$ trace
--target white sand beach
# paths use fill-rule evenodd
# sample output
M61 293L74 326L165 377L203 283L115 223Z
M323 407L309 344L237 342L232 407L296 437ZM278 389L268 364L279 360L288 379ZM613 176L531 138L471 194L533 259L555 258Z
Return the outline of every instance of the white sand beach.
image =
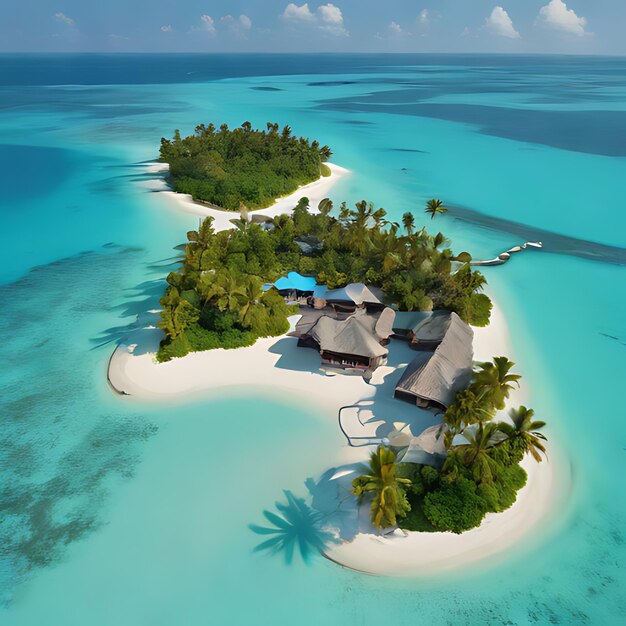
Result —
M328 526L341 542L326 549L327 558L352 569L379 575L420 576L503 555L549 515L556 502L555 488L557 464L552 459L538 464L528 457L523 464L529 475L527 485L519 492L517 502L506 512L488 515L479 528L457 535L450 533L396 533L384 537L371 526L366 505L359 511L349 493L350 482L358 470L358 463L367 461L369 453L394 427L415 437L441 420L433 414L392 398L395 384L414 353L405 343L395 340L391 344L388 364L378 369L369 385L360 377L338 375L329 377L320 371L319 355L313 350L298 348L296 339L286 336L259 340L254 346L233 350L213 350L158 364L154 358L162 333L154 327L157 314L153 313L154 319L118 346L111 359L108 374L111 385L119 392L147 400L156 400L188 398L193 394L252 388L287 398L295 394L316 406L320 418L337 423L340 410L342 426L357 447L350 447L342 435L343 445L325 451L330 469L310 488L314 507L328 514ZM495 304L491 324L486 329L475 329L474 347L477 361L502 354L511 354L504 314ZM518 404L524 400L519 392L512 395L511 404ZM567 478L559 474L557 481L563 485Z
M210 216L214 218L214 229L221 230L233 227L231 221L240 215L236 212L226 211L212 208L194 201L190 195L177 193L172 190L163 178L163 173L167 171L168 165L164 163L155 162L147 164L147 172L160 175L154 179L138 183L151 190L160 192L167 200L170 206L201 217ZM267 208L251 211L251 215L263 215L271 217L291 212L299 200L305 196L309 198L311 208L316 208L320 201L328 196L330 189L343 177L350 174L350 170L329 162L325 164L331 169L331 176L323 177L309 184L299 187L297 191L287 196L277 199L274 204Z
M375 446L395 430L415 437L441 422L440 416L394 399L393 390L404 369L415 354L406 343L395 340L391 343L388 364L378 368L369 384L359 376L328 375L321 371L319 354L313 350L298 348L296 339L288 336L260 339L252 347L194 353L159 365L154 358L163 334L156 326L158 310L141 317L141 327L118 346L109 363L108 380L117 392L146 400L175 401L198 394L222 394L244 390L307 401L309 410L314 404L320 419L336 422L341 444L334 450L324 450L329 469L309 488L314 507L325 514L327 528L338 540L324 551L329 559L351 569L376 575L399 576L423 576L505 556L541 521L545 521L566 492L569 479L567 464L555 461L555 446L549 446L550 459L539 464L528 457L522 463L529 477L514 505L505 512L487 515L480 527L459 535L448 533L380 533L370 523L368 506L357 507L350 490L350 483ZM495 356L512 355L505 315L489 293L494 303L490 326L474 329L474 357L476 361L488 360ZM255 212L270 216L291 212L300 198L307 195L313 208L349 170L330 163L331 175L302 187L289 196L279 199L271 207ZM173 207L201 216L213 216L216 231L232 227L230 220L238 214L209 208L193 201L190 196L172 192L161 176L141 184L163 194ZM525 401L527 389L512 392L509 404L517 406ZM147 169L155 173L163 172L168 165L152 162ZM299 316L290 319L293 328ZM352 440L349 444L341 429Z

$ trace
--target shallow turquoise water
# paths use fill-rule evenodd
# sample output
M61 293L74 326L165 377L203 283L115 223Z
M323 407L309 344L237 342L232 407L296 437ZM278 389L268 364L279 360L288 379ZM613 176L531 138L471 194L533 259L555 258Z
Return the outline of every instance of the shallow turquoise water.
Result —
M399 624L570 623L617 624L624 612L624 412L619 393L624 372L626 305L623 265L530 251L485 272L514 329L514 351L538 414L550 421L550 433L571 465L573 484L565 507L523 547L495 564L442 577L396 580L359 576L312 555L308 563L253 550L264 538L250 531L288 490L306 499L305 480L327 470L329 454L344 443L334 423L280 398L245 390L237 397L210 397L188 404L154 405L112 395L105 382L106 363L115 342L132 328L136 315L152 307L192 217L171 212L138 185L141 162L154 157L160 136L191 129L200 121L262 124L272 119L333 146L336 162L354 171L332 191L335 201L371 198L396 218L435 195L487 215L613 246L625 247L626 146L620 136L626 102L625 61L581 59L578 63L541 57L511 61L500 58L325 58L324 63L280 59L228 61L222 74L213 61L203 83L187 75L202 65L202 57L169 59L166 81L148 56L127 60L123 70L99 58L66 58L63 77L49 71L51 86L7 78L0 88L0 174L6 194L0 208L3 353L0 440L2 480L1 624L374 624L384 619ZM475 227L450 215L435 223L461 248L487 259L520 240L506 232ZM24 60L0 56L8 78L17 76ZM433 111L432 102L454 106Z

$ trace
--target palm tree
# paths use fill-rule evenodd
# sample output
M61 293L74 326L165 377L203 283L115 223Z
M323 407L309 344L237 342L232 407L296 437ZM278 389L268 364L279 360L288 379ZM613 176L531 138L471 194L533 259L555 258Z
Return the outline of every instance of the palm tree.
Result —
M203 257L204 253L210 248L215 232L213 228L213 217L210 216L202 220L197 231L192 230L187 233L187 238L189 242L186 247L185 252L185 262L193 269L201 270Z
M198 320L199 314L198 310L188 301L180 297L178 292L174 287L161 299L162 309L160 315L161 319L156 325L163 330L170 339L174 339L183 333L187 328Z
M369 228L368 224L373 212L373 207L364 200L355 204L356 211L350 211L349 215L353 218L348 227L348 231L346 239L348 244L361 254L364 254L368 243Z
M403 256L406 252L406 246L404 241L396 236L398 228L397 224L391 224L388 232L375 230L368 234L366 239L372 251L380 261L384 272L390 272L402 264L402 260Z
M490 450L496 442L494 438L499 429L497 424L480 422L478 427L475 432L464 432L463 436L468 440L468 444L462 444L454 447L459 455L465 466L469 468L472 472L474 480L481 483L490 484L493 480L493 470L496 463L490 454Z
M462 451L458 449L460 446L455 446L450 449L443 465L442 470L442 478L447 482L454 482L463 473L465 466L462 456Z
M319 149L320 157L322 162L326 162L332 155L333 154L329 146L325 145Z
M430 199L427 203L427 208L425 209L425 213L430 214L432 220L437 214L444 214L449 210L443 206L443 202L438 199Z
M206 295L206 301L215 298L215 304L220 311L238 311L241 303L246 296L245 288L241 283L239 277L235 276L231 273L217 273L210 286Z
M513 408L508 412L513 424L503 423L498 424L499 430L506 435L508 441L520 447L524 453L529 452L537 462L542 462L541 452L546 455L545 445L541 442L548 440L545 436L537 431L545 426L545 422L541 421L533 421L534 413L534 409L529 409L522 405L516 409Z
M247 276L241 288L242 294L239 300L239 315L242 322L245 326L251 326L251 317L253 314L254 307L263 293L261 281L257 276Z
M366 494L372 493L374 497L371 506L371 519L376 528L382 528L395 525L398 516L405 516L410 510L410 505L406 497L405 488L411 484L410 479L396 477L396 454L391 450L380 445L376 451L372 452L368 469L364 468L368 473L358 477L352 482L354 495L356 495L360 504Z
M373 211L371 216L375 226L377 229L385 222L385 218L387 214L386 209L380 208L375 211Z
M462 391L457 394L453 403L445 412L443 419L448 428L444 436L444 440L447 448L449 448L455 435L461 433L465 427L477 423L488 421L493 418L493 412L489 406L483 401L481 401L472 389L469 388Z
M414 215L410 212L405 212L402 217L402 223L409 236L411 236L413 232L415 220Z
M500 410L505 407L505 402L514 386L515 385L519 386L520 375L508 373L515 364L506 357L501 357L494 357L493 361L480 364L479 369L475 374L472 386L480 399L489 400L495 409Z

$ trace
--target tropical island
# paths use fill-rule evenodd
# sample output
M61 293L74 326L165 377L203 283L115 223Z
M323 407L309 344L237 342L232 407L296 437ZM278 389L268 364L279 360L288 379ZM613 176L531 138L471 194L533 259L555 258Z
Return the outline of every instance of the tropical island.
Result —
M482 532L484 516L509 510L529 481L537 494L542 488L529 461L541 461L546 454L544 424L521 401L514 407L510 399L521 378L509 357L490 355L507 353L500 319L486 358L484 343L476 347L474 333L488 327L495 308L485 292L486 280L472 265L469 252L454 253L442 232L431 236L411 211L403 213L401 224L387 219L387 211L363 200L350 209L344 201L337 209L327 196L314 205L296 193L284 199L292 208L271 215L249 212L242 196L238 196L239 215L216 227L216 209L207 206L198 230L189 230L179 268L168 275L158 319L117 347L109 366L109 381L118 392L153 397L238 385L257 385L314 396L325 414L336 416L349 445L342 450L343 463L319 480L312 493L324 492L326 524L341 546L329 545L322 552L346 566L377 573L400 567L412 572L425 552L422 538L401 556L391 550L393 565L382 567L380 544L364 544L364 537L385 536L396 529L408 537L433 537L433 545L441 545L437 537ZM433 198L424 210L433 219L447 211L442 202ZM358 441L366 439L374 449L366 466ZM492 545L504 541L491 521ZM258 139L259 133L247 128L236 136ZM346 408L357 417L346 424ZM359 512L369 510L365 526ZM475 347L480 348L482 359L475 361ZM526 530L518 514L519 533ZM466 541L461 553L472 553ZM356 514L357 524L344 524Z
M293 192L299 187L331 173L325 162L333 155L329 147L303 137L292 136L290 126L285 126L279 133L279 124L268 122L266 130L254 130L249 122L244 122L241 127L231 130L223 123L218 130L213 124L196 126L194 134L183 139L177 129L172 139L161 138L160 161L169 165L170 181L175 191L191 195L194 199L225 210L238 211L242 203L252 209L267 207L277 198Z
M313 214L306 198L301 198L290 215L280 215L255 224L246 212L233 221L234 229L214 232L211 216L205 219L198 230L187 233L188 241L180 268L167 276L168 287L161 303L163 308L159 325L166 335L157 358L162 361L196 351L220 347L233 348L251 345L257 338L284 334L289 327L287 317L299 311L287 305L276 289L263 290L263 286L292 271L315 277L317 283L335 289L361 282L381 289L389 301L402 311L426 311L441 309L456 312L462 320L475 326L488 325L491 302L481 291L486 282L481 273L470 268L471 256L465 252L455 256L442 233L431 237L424 228L416 230L414 214L408 212L403 215L404 233L396 223L387 222L385 210L363 200L350 210L344 202L334 217L332 200L324 199Z

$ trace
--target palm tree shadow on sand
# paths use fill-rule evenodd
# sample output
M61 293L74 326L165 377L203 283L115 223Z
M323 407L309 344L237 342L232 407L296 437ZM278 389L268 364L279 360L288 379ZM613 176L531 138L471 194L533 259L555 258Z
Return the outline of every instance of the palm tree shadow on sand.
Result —
M311 558L323 552L328 545L339 541L332 533L323 529L322 524L324 515L307 505L304 499L296 497L291 491L285 490L286 503L282 502L276 502L276 507L278 514L264 509L263 515L272 526L261 526L250 523L249 528L258 535L270 535L268 539L260 543L254 548L254 552L266 552L273 555L282 553L287 564L291 563L297 548L304 562L309 563Z

